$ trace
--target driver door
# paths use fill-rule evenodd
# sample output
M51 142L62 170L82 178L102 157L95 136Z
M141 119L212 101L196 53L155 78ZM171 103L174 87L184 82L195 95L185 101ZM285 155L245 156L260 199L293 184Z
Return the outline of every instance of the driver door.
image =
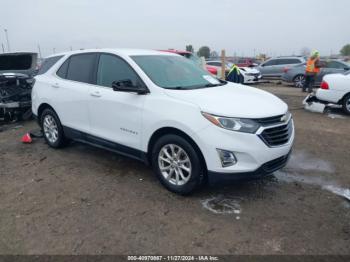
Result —
M139 77L129 64L121 58L115 55L109 54L101 54L99 58L97 69L96 85L92 86L90 90L89 111L91 127L91 134L105 140L136 149L140 148L142 127L142 115L144 102L147 96L129 92L114 91L112 87L112 82L128 79L132 81L134 86L143 84Z

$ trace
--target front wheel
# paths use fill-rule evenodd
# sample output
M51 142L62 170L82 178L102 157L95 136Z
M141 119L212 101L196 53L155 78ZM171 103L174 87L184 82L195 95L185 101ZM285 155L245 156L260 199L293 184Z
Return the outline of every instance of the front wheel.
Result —
M350 115L350 94L349 94L344 97L342 107L343 105L343 110L346 114Z
M53 147L54 148L59 148L65 145L66 141L61 123L55 111L50 108L46 108L41 115L40 120L41 126L44 136L45 139L49 146Z
M303 88L303 87L305 83L305 76L303 75L298 75L294 77L293 82L295 87L298 88Z
M165 187L170 191L183 195L189 194L193 192L201 186L204 179L204 168L199 153L187 140L177 135L165 135L158 140L155 144L152 151L152 166L157 177L164 187Z

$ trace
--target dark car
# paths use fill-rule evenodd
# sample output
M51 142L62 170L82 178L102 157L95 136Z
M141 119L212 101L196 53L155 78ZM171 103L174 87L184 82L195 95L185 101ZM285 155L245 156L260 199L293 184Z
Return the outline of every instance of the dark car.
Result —
M325 67L321 68L320 73L316 76L315 86L319 86L321 84L323 76L327 74L340 73L344 74L350 70L350 64L346 62L339 60L332 60L324 61L326 60L321 60L321 64L325 65L323 66ZM300 88L304 85L305 79L305 71L306 65L304 62L303 64L292 67L287 67L284 69L284 73L282 76L282 81L287 83L294 84L294 86Z
M19 52L21 53L6 53L0 55L0 120L8 122L9 121L15 121L21 119L25 119L31 117L31 92L33 81L33 77L37 72L37 53Z

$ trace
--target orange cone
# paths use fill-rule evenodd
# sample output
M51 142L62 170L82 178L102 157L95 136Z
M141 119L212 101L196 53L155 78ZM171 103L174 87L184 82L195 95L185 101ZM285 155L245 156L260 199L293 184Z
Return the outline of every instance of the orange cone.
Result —
M26 133L22 138L22 142L25 143L32 143L32 139L29 133Z

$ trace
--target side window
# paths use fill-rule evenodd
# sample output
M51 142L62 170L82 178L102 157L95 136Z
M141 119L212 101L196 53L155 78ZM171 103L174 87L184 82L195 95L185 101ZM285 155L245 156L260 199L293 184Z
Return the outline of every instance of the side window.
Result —
M68 68L67 75L66 79L81 82L87 83L91 83L93 82L93 78L94 72L93 74L96 58L96 54L93 54L89 53L87 54L83 54L75 55L71 56L69 60L70 60Z
M345 67L346 66L336 61L331 61L327 63L327 67L329 68L338 69L344 69Z
M273 59L268 61L263 65L266 66L270 66L277 65L277 60Z
M140 83L139 78L133 70L130 65L120 58L112 55L105 54L101 54L99 60L97 76L97 85L99 85L108 87L112 87L112 83L115 81L119 81L128 79L132 81L133 85L137 85Z
M56 72L57 76L62 77L60 78L66 79L67 75L67 72L70 59L67 59L61 66L57 72L57 74Z
M37 74L38 75L46 73L57 61L63 57L64 56L56 56L52 57L45 59L40 68Z

